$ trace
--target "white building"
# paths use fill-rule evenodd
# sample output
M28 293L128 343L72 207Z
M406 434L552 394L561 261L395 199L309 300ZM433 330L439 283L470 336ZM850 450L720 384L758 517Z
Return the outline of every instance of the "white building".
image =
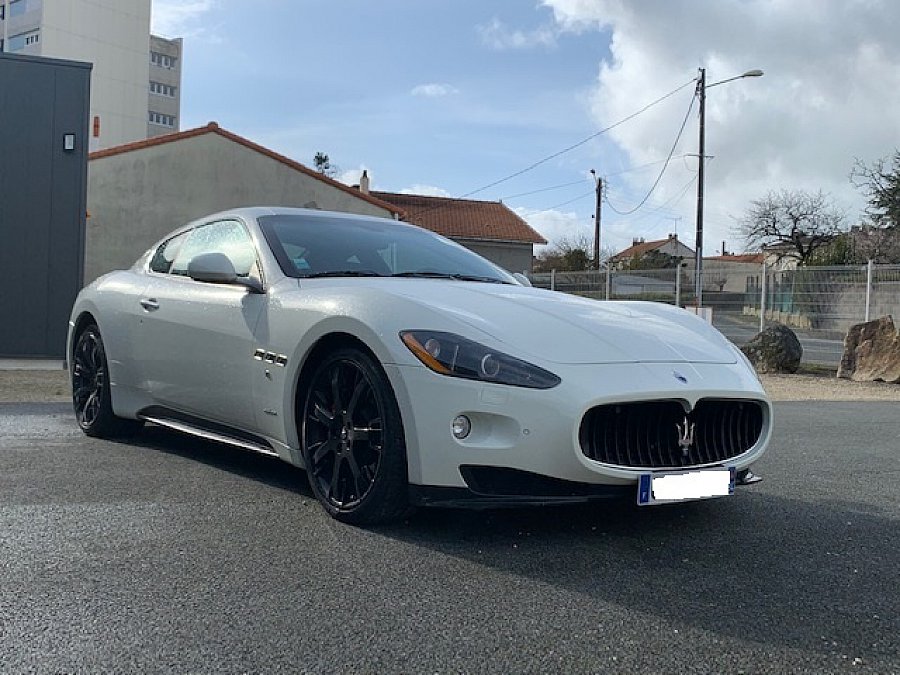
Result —
M182 38L170 40L158 36L150 35L150 61L147 138L179 131L180 118L181 68Z
M146 138L148 133L149 112L161 112L163 120L170 123L165 130L172 131L178 128L177 112L151 110L149 104L154 98L150 93L151 52L150 41L151 0L0 0L0 51L89 62L93 64L90 103L90 150L96 150ZM180 95L180 63L176 72L179 80L174 84L170 72L163 82L166 94L176 91ZM176 41L180 61L181 41Z

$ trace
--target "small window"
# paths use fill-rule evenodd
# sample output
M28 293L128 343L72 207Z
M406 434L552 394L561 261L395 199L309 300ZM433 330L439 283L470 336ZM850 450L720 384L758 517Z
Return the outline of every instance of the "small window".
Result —
M151 271L164 274L168 273L175 258L182 244L185 240L189 232L184 232L166 241L158 247L151 260L149 266Z
M175 127L175 116L149 111L148 114L148 121L153 124L173 128Z

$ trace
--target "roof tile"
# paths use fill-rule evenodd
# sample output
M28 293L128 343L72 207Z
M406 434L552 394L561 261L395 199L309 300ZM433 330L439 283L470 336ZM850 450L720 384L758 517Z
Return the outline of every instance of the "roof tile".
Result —
M487 240L541 244L547 244L546 240L520 217L502 203L496 202L373 191L372 195L381 200L391 203L405 212L405 220L447 237L462 239Z

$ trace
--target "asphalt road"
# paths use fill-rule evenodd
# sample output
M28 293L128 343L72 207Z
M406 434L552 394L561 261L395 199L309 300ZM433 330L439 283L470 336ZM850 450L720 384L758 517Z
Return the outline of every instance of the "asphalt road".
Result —
M653 509L620 504L492 512L422 511L404 524L370 531L343 526L327 518L309 494L302 472L268 459L150 429L130 444L87 439L76 430L67 406L54 404L0 404L0 672L81 673L276 673L620 672L625 673L900 673L900 472L900 403L777 403L777 430L772 448L756 468L766 479L730 498Z
M827 331L818 332L791 327L800 342L803 349L802 362L838 368L843 353L843 340L822 337ZM734 343L741 346L750 341L759 331L759 322L758 318L720 312L714 315L714 326Z

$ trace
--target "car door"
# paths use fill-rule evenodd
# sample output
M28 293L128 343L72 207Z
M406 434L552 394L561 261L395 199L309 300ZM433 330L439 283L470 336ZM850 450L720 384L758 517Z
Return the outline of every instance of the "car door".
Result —
M248 430L256 429L256 419L252 402L251 375L255 370L253 332L266 301L266 295L252 292L242 285L199 282L190 278L187 273L189 263L196 256L208 253L222 253L231 260L239 276L253 276L262 282L257 252L245 225L237 220L225 219L204 224L190 230L181 244L167 273L152 275L141 301L144 313L141 331L142 350L145 355L145 372L152 397L158 405Z

